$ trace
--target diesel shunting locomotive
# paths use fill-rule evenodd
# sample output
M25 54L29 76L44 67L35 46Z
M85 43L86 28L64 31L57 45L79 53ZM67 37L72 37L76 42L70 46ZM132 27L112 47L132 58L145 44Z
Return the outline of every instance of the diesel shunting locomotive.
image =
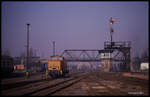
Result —
M70 72L68 71L66 62L64 58L59 56L51 56L49 61L48 62L48 73L51 77L55 78L56 77L61 77L66 76L64 75Z

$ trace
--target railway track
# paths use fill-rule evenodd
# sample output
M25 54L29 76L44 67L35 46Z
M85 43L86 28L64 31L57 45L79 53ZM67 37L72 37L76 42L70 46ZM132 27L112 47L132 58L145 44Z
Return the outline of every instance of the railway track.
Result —
M114 81L112 84L111 82L113 81L108 81L100 78L100 82L98 79L94 79L95 83L96 82L101 86L106 87L106 88L109 92L106 94L111 95L116 95L116 96L120 95L120 96L125 94L125 92L124 91L120 91L122 90L116 86L120 84L118 83L119 84L115 83L117 85L114 85Z
M2 90L2 95L7 96L46 96L61 95L61 93L65 93L66 91L71 89L73 85L74 86L79 85L79 86L81 90L81 87L87 90L87 93L89 93L89 95L116 95L114 96L123 95L133 95L129 93L142 93L145 95L147 95L147 87L140 85L142 84L142 80L139 80L126 77L113 73L107 73L89 72L91 73L85 72L75 72L77 73L72 73L70 77L61 78L45 80L46 81L41 81L28 84L23 86L5 90ZM88 88L85 87L80 84L80 82L84 83ZM70 95L72 95L71 93ZM133 84L134 83L136 84Z
M2 80L2 88L1 86L2 90L4 90L11 89L25 86L26 85L32 84L40 82L44 82L47 81L46 76L45 78L45 74L37 74L39 75L34 75L32 78L32 76L29 78L24 77L20 78L15 78ZM74 72L70 73L70 76L78 73L83 73L81 71L79 72ZM50 76L48 79L48 81L53 80Z
M11 84L18 83L26 81L30 81L34 79L35 80L36 78L36 81L39 77L43 76L44 73L39 73L35 74L28 78L27 79L25 75L24 75L20 77L13 77L15 78L11 77L13 78L8 78L2 79L2 85L7 85Z
M86 78L82 80L78 83L74 85L59 92L54 93L52 96L60 96L58 95L67 96L99 96L144 96L148 95L147 90L149 89L145 86L148 84L146 84L143 86L142 86L139 81L137 85L133 84L136 80L137 79L132 79L128 81L123 79L126 79L123 77L119 77L120 75L114 73L106 73L94 72L92 73L91 71L91 74ZM134 80L135 80L135 81L131 81ZM115 74L115 76L113 75Z
M49 89L53 87L53 88L56 87L58 88L57 84L58 85L64 84L73 80L73 79L77 79L80 80L77 78L83 74L81 71L81 73L77 72L79 73L73 73L70 75L74 77L64 78L60 78L51 80L53 79L51 79L43 81L32 83L19 87L14 88L10 89L2 90L2 95L11 96L9 95L16 96L22 96L22 95L24 96L29 95L33 95L33 94L35 95L36 93L44 90L45 91L47 89ZM73 82L75 81L72 82L69 84L74 83L78 81ZM58 92L58 89L57 90Z
M86 83L86 91L88 91L88 95L93 96L97 96L100 95L98 96L102 95L101 96L105 95L103 96L112 95L121 95L125 94L124 91L122 91L111 83L113 81L109 81L97 76L94 72L93 74L90 74L93 76L89 76L87 79L83 79L85 80L84 83Z
M40 89L40 90L30 94L24 96L30 96L28 95L33 96L49 96L53 94L66 88L80 81L88 76L86 72L85 74L81 75L75 76L73 78L66 80L63 81L59 83L57 83L46 88L47 89L43 88L45 89Z
M15 82L13 78L13 80L8 79L7 82L3 82L6 80L3 81L2 86L2 90L12 89L15 88L22 87L26 85L35 83L42 82L46 81L45 78L44 79L42 74L34 76L31 78L26 78L26 77L19 79L21 78L17 79L16 80ZM51 78L50 77L50 79L51 79Z
M99 74L101 73L97 73L96 72L97 76L101 76L104 80L111 80L109 79L116 81L114 80L119 80L123 82L130 82L128 83L133 82L135 82L131 84L140 84L138 83L142 84L145 83L143 84L148 84L148 81L144 79L136 78L134 77L122 76L122 73L104 73L106 74L103 73ZM110 76L108 77L104 77L107 76ZM112 78L116 77L115 78L115 79ZM104 76L104 75L105 75L105 76Z
M96 96L100 95L98 96L103 95L101 96L105 95L103 96L107 95L105 96L110 95L121 95L125 94L124 91L120 91L120 89L118 88L114 88L112 84L111 86L111 83L109 83L110 82L112 81L103 80L105 79L99 77L94 74L96 73L91 73L91 74L87 76L89 77L85 77L82 81L79 81L82 83L77 83L77 86L76 84L71 87L66 89L64 87L63 90L59 92L58 90L56 93L49 94L53 96L54 95L59 96L57 95L68 96L72 96L76 95L81 96L79 95L84 96L82 95L89 96ZM66 92L67 90L68 92L68 93ZM33 95L36 96L38 95ZM105 82L104 84L103 82L104 82ZM106 84L107 81L108 82L108 84L107 82ZM77 90L74 90L75 89ZM80 91L82 92L79 92Z
M91 82L95 82L97 83L101 86L106 88L109 92L108 91L106 95L110 95L119 96L117 95L121 96L125 96L125 95L127 96L132 95L130 96L137 95L147 95L149 94L145 91L146 89L147 88L141 85L141 84L145 85L146 84L148 84L146 80L139 79L126 77L122 76L118 77L120 76L114 76L114 78L112 77L107 76L107 78L105 77L98 77L101 75L97 75L97 77L91 78L89 79L93 81ZM133 93L138 93L136 94L131 94ZM144 81L144 84L143 83Z

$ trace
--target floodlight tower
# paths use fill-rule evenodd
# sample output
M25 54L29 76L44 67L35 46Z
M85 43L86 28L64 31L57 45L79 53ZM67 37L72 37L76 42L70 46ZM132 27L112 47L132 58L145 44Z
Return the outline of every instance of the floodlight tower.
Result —
M27 57L26 68L28 72L29 64L29 28L30 24L28 22L27 27Z

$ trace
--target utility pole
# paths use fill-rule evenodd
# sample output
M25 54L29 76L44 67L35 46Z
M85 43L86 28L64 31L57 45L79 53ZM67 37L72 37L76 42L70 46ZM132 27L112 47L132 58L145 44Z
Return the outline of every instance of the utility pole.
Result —
M55 41L53 41L53 56L55 56Z
M28 70L26 70L28 73L29 65L29 28L30 24L27 24L27 56L26 69ZM28 74L27 73L27 75L28 75Z

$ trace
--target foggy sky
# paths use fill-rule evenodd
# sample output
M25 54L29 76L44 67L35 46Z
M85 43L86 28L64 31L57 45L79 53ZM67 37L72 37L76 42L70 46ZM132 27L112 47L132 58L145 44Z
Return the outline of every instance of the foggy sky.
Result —
M144 50L148 48L148 6L148 2L2 2L2 33L1 37L2 41L2 50L8 49L12 56L19 56L21 52L25 52L26 50L27 28L26 24L29 23L31 24L30 29L30 47L36 49L37 55L43 58L49 58L52 54L52 41L56 41L56 54L60 54L66 49L104 49L104 41L110 41L110 28L109 21L110 17L118 18L118 21L114 23L113 28L114 28L113 41L131 41L132 43L131 56L134 56L137 52L140 53Z

